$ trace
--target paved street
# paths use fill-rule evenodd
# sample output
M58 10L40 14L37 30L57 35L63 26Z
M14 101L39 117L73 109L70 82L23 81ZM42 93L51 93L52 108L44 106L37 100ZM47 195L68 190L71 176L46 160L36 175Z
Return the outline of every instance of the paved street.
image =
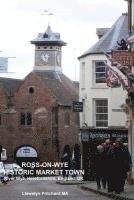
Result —
M2 185L0 182L0 199L3 200L49 200L98 200L102 199L104 200L108 200L109 198L96 194L79 189L78 186L74 185L62 185L56 184L56 182L55 181L51 181L45 180L46 181L38 180L26 180L20 181L16 180L18 181L13 181L8 183L7 185Z

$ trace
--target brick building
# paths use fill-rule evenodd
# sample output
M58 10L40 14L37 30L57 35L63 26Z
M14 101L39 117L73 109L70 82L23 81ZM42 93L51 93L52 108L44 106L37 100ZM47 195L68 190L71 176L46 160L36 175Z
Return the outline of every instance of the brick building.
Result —
M74 100L78 100L78 87L68 78L62 73L61 60L62 53L61 50L62 46L66 45L60 38L60 34L52 32L52 31L49 25L45 33L40 33L36 39L30 42L35 45L35 63L33 71L22 80L5 78L0 78L0 142L3 147L7 149L7 161L11 161L15 160L19 162L26 160L33 161L33 160L50 161L59 160L66 145L70 146L71 152L76 144L78 144L79 122L78 114L72 111L72 103Z

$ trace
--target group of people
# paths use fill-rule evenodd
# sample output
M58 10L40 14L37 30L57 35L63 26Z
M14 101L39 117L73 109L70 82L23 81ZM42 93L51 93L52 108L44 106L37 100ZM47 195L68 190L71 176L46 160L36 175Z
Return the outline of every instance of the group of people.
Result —
M131 170L132 164L132 162L130 154L128 150L127 146L124 145L121 139L116 139L114 143L108 139L104 142L97 146L97 153L95 158L96 174L96 180L98 189L101 189L101 182L104 189L107 187L108 192L114 192L118 194L119 194L124 191L125 179L126 181L127 173Z

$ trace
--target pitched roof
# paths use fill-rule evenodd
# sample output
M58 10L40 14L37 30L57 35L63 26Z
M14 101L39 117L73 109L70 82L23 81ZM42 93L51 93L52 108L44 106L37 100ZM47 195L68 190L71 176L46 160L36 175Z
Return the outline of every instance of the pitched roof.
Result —
M117 49L118 45L117 44L117 40L119 43L122 38L126 39L128 36L128 17L127 13L123 13L125 14L122 14L109 30L101 37L97 43L90 48L83 54L78 58L80 58L84 57L90 54L96 54L106 52L111 52L112 49Z
M62 73L58 73L54 71L34 71L33 73L40 78L43 83L47 86L56 98L58 103L58 104L66 106L70 106L72 105L72 101L77 100L78 100L78 89L72 81L63 74Z
M46 29L45 33L40 33L39 32L38 37L31 41L32 44L45 45L56 45L63 46L67 44L60 39L60 34L52 31L50 26L48 24L47 31Z
M57 102L59 105L68 106L72 106L72 101L74 101L78 100L78 88L73 81L71 81L68 77L61 73L58 73L54 71L33 71L32 73L38 77L46 87L50 90L57 100ZM7 93L7 95L14 95L14 94L20 86L24 80L14 79L4 77L0 77L0 85L1 83Z
M6 91L8 95L13 95L17 90L21 84L23 80L10 78L4 77L0 77L0 84L2 84L2 85Z

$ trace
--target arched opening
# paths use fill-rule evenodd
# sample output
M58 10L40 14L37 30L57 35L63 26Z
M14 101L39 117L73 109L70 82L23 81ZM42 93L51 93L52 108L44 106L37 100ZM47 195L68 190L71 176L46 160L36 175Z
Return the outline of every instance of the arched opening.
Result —
M67 167L64 167L62 168L63 172L63 178L66 177L68 177L68 173L67 175L66 170L69 170L71 167L71 153L70 146L69 145L65 145L63 151L63 153L61 158L61 162L66 163L67 163Z
M33 146L29 145L24 145L17 147L15 151L15 156L14 154L16 162L21 166L22 166L22 162L24 163L31 162L35 162L39 161L39 159L38 154L36 150Z
M81 167L81 155L80 148L79 144L75 144L72 156L72 160L74 161L75 165L74 169L75 168L77 170L79 170Z
M70 166L71 162L71 153L70 146L69 145L65 145L63 150L62 159L61 158L62 162L63 162L68 162L68 166ZM63 160L64 160L65 161L63 161Z

